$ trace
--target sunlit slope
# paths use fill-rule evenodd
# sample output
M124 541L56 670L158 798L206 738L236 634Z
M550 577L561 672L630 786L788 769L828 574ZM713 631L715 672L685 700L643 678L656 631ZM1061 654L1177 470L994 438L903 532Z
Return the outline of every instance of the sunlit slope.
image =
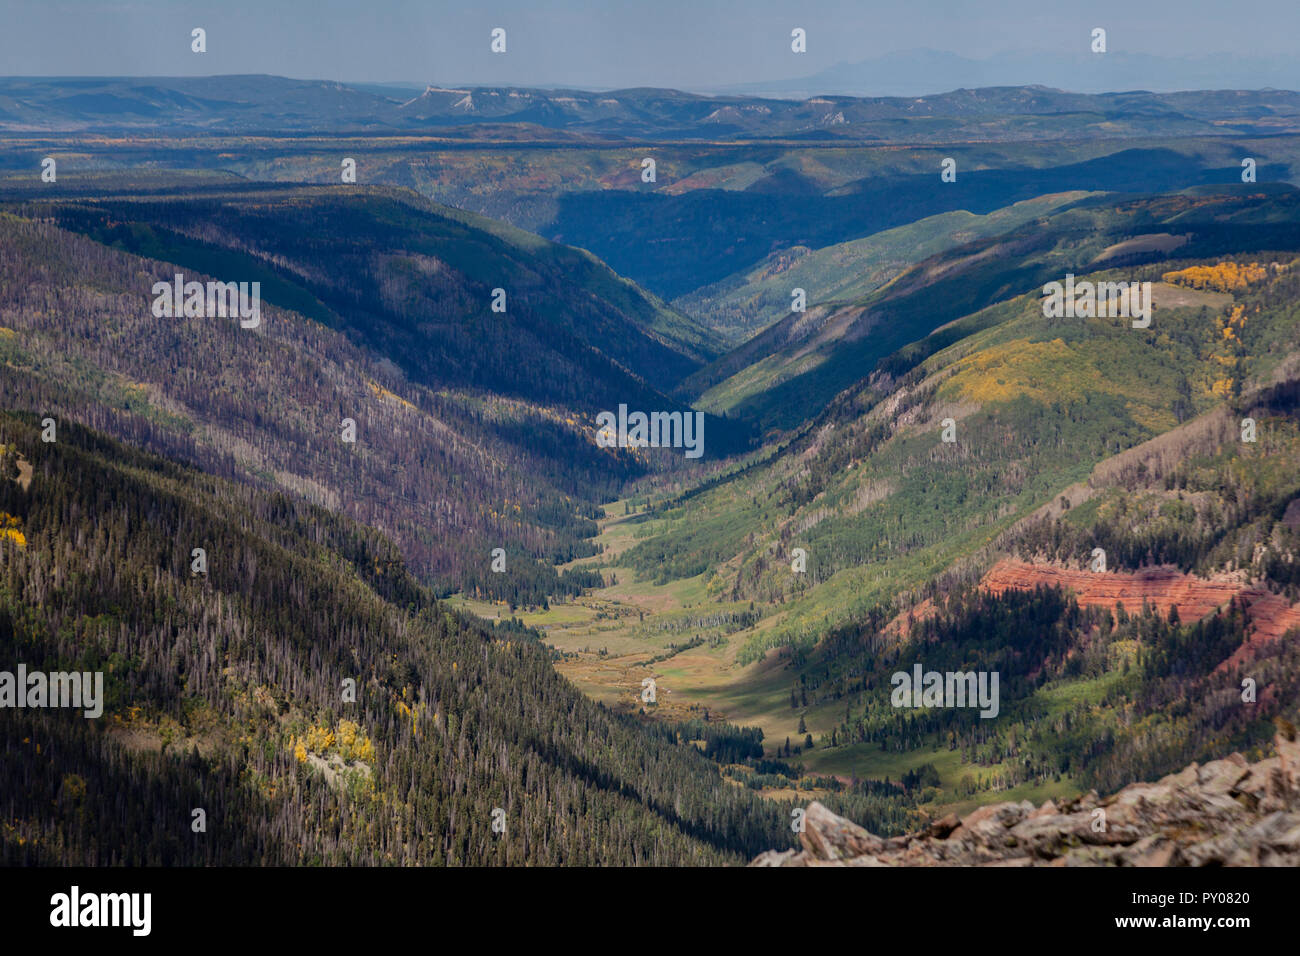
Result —
M718 368L728 375L698 398L703 408L754 417L765 427L788 429L819 413L836 394L871 373L891 353L957 319L1070 273L1081 274L1106 266L1120 267L1168 259L1171 255L1199 257L1295 247L1300 211L1300 193L1284 185L1195 190L1164 197L1130 199L1094 198L1000 235L970 242L916 264L861 301L811 304L806 314L791 314L692 379L703 384L715 380Z
M1091 275L1153 281L1154 308L1150 329L1135 329L1123 318L1046 320L1037 291L980 311L949 328L934 343L920 342L890 359L891 373L878 373L837 398L813 426L770 461L720 485L668 504L654 535L630 549L620 560L661 581L703 574L709 593L731 600L753 599L768 611L747 636L741 661L782 643L809 646L836 624L944 573L982 566L984 551L1009 527L1087 477L1096 463L1222 405L1264 380L1300 345L1290 256L1280 254L1268 277L1231 293L1166 284L1161 277L1187 260ZM801 575L790 570L795 547L806 549L807 569ZM945 419L952 419L953 443L941 440Z
M941 814L992 800L1066 798L1094 787L1104 792L1230 753L1264 748L1275 716L1293 720L1300 686L1300 604L1300 447L1300 357L1292 332L1271 341L1277 360L1255 362L1246 392L1122 453L1108 457L999 538L993 554L964 559L919 587L841 620L830 606L802 639L757 658L752 643L755 615L777 620L780 609L766 603L708 596L707 573L657 584L627 568L628 541L672 527L672 514L607 518L601 537L617 583L549 615L546 640L564 652L557 666L587 693L616 707L638 709L641 681L652 676L659 686L658 720L705 713L761 728L768 760L748 781L775 795L824 790L828 774L870 782L882 804L862 818L893 832L895 813ZM891 676L919 661L929 669L1001 674L997 719L986 721L972 710L898 710L890 703ZM1223 329L1244 330L1247 303L1226 309ZM1258 704L1241 706L1243 676L1263 688ZM1269 293L1295 301L1300 282L1293 274ZM1106 574L1088 567L1098 546L1108 555ZM1226 335L1215 364L1241 355ZM1243 441L1243 418L1253 421L1252 441ZM1035 591L1061 583L1067 592Z
M674 300L674 304L689 315L707 316L710 326L738 343L791 313L792 290L803 289L809 302L854 301L863 298L913 264L974 239L1001 233L1089 196L1088 192L1065 192L1023 201L981 216L960 209L932 216L866 237L815 249L799 246L772 253L762 263ZM702 391L719 380L719 368L735 368L735 351L724 366L719 362L689 378L682 387Z
M1295 722L1300 683L1300 469L1300 354L1292 349L1283 363L1259 365L1267 384L1107 460L1000 540L998 550L1009 554L981 576L954 569L920 593L841 628L809 652L786 655L798 673L799 719L817 738L800 762L809 773L921 774L920 799L942 806L983 801L1010 787L1040 797L1118 788L1241 751L1265 752L1275 720ZM894 672L921 661L928 668L1000 674L997 719L986 720L969 710L895 708L886 692ZM1292 301L1300 287L1292 275L1283 284Z

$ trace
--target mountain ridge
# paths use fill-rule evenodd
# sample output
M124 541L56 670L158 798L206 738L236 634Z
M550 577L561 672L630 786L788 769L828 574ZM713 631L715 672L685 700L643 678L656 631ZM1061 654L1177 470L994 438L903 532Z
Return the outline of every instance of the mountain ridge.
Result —
M432 84L410 99L338 81L293 79L268 75L232 75L201 77L0 77L0 132L101 132L164 127L210 132L280 132L442 129L485 122L520 124L608 137L704 138L803 137L838 139L872 138L871 124L943 116L991 117L1095 113L1133 116L1142 109L1175 124L1184 134L1260 130L1300 130L1300 92L1247 85L1233 102L1218 103L1222 90L1181 90L1167 94L1138 89L1115 93L1069 92L1069 86L1010 84L959 85L926 95L864 96L822 91L791 99L739 94L719 95L646 87L601 91L480 86L454 88Z

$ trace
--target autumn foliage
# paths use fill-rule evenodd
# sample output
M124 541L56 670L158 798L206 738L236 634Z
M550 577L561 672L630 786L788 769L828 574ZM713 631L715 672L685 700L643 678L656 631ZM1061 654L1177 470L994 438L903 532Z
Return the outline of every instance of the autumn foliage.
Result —
M1269 271L1267 267L1258 263L1240 264L1229 261L1212 266L1195 266L1180 270L1165 273L1162 278L1164 282L1199 290L1226 292L1238 291L1267 277Z
M336 752L346 763L354 760L371 761L374 757L373 742L361 731L357 723L347 720L341 720L336 731L324 726L310 727L301 738L296 738L291 742L296 759L300 762L306 762L309 753L324 755Z

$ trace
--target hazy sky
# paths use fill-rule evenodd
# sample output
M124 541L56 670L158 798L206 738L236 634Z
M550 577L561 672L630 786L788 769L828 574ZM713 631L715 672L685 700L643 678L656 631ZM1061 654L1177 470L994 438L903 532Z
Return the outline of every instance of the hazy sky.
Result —
M1237 4L1216 0L899 0L642 0L466 0L456 3L433 0L104 0L0 0L0 75L196 75L254 73L343 80L616 87L644 85L694 89L810 75L841 61L855 62L891 52L928 48L977 57L1018 50L1078 50L1094 26L1106 27L1111 50L1172 56L1222 54L1238 58L1295 54L1300 43L1300 0L1256 0ZM489 51L489 31L497 26L507 29L508 53L497 56ZM207 29L208 53L190 52L190 30L198 25ZM808 53L790 52L790 30L797 26L808 30Z

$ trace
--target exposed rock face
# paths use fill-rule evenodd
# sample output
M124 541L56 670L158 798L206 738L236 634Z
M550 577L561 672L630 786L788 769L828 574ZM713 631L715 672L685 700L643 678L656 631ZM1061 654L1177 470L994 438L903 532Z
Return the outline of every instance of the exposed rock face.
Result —
M1242 593L1246 602L1249 619L1253 627L1246 642L1227 660L1220 664L1217 670L1230 670L1241 664L1253 659L1257 650L1279 639L1292 629L1300 627L1300 604L1292 605L1282 596L1255 589L1250 589Z
M1300 741L1289 725L1274 738L1278 756L1251 764L1238 753L1202 766L1194 764L1155 783L1136 783L1103 800L1094 791L1059 806L1050 801L1037 808L1027 801L984 806L960 819L954 813L915 833L895 838L879 838L815 802L808 806L800 839L803 850L767 851L752 862L751 866L1094 866L1300 866Z
M1137 572L1116 572L1100 573L1007 559L998 562L983 579L982 587L997 595L1011 589L1030 590L1038 586L1060 586L1072 592L1081 606L1113 609L1121 602L1132 615L1140 612L1145 601L1166 617L1175 606L1183 623L1198 620L1238 598L1243 602L1252 627L1249 639L1219 670L1231 669L1252 659L1257 650L1284 636L1287 631L1300 626L1300 604L1292 605L1282 596L1246 584L1241 575L1221 574L1207 580L1167 567L1148 568Z
M1130 614L1138 614L1147 602L1165 617L1175 607L1184 623L1199 620L1239 598L1252 625L1247 642L1217 669L1230 670L1253 659L1257 651L1284 636L1289 630L1300 627L1300 603L1292 605L1282 596L1248 584L1241 574L1219 574L1212 578L1201 578L1170 567L1149 568L1137 572L1115 571L1103 573L1003 558L982 578L981 587L994 595L1011 590L1031 590L1040 586L1059 586L1073 594L1081 606L1114 610L1121 602ZM901 639L908 638L913 622L928 619L936 613L932 599L927 598L889 624Z
M1008 589L1031 590L1039 585L1059 586L1074 592L1081 606L1112 608L1122 601L1130 614L1140 613L1144 602L1150 603L1165 617L1174 606L1179 609L1180 618L1185 621L1197 620L1225 605L1245 589L1240 579L1227 575L1206 579L1182 573L1175 568L1160 567L1134 572L1113 571L1104 573L1006 559L998 562L983 579L982 587L997 595Z

